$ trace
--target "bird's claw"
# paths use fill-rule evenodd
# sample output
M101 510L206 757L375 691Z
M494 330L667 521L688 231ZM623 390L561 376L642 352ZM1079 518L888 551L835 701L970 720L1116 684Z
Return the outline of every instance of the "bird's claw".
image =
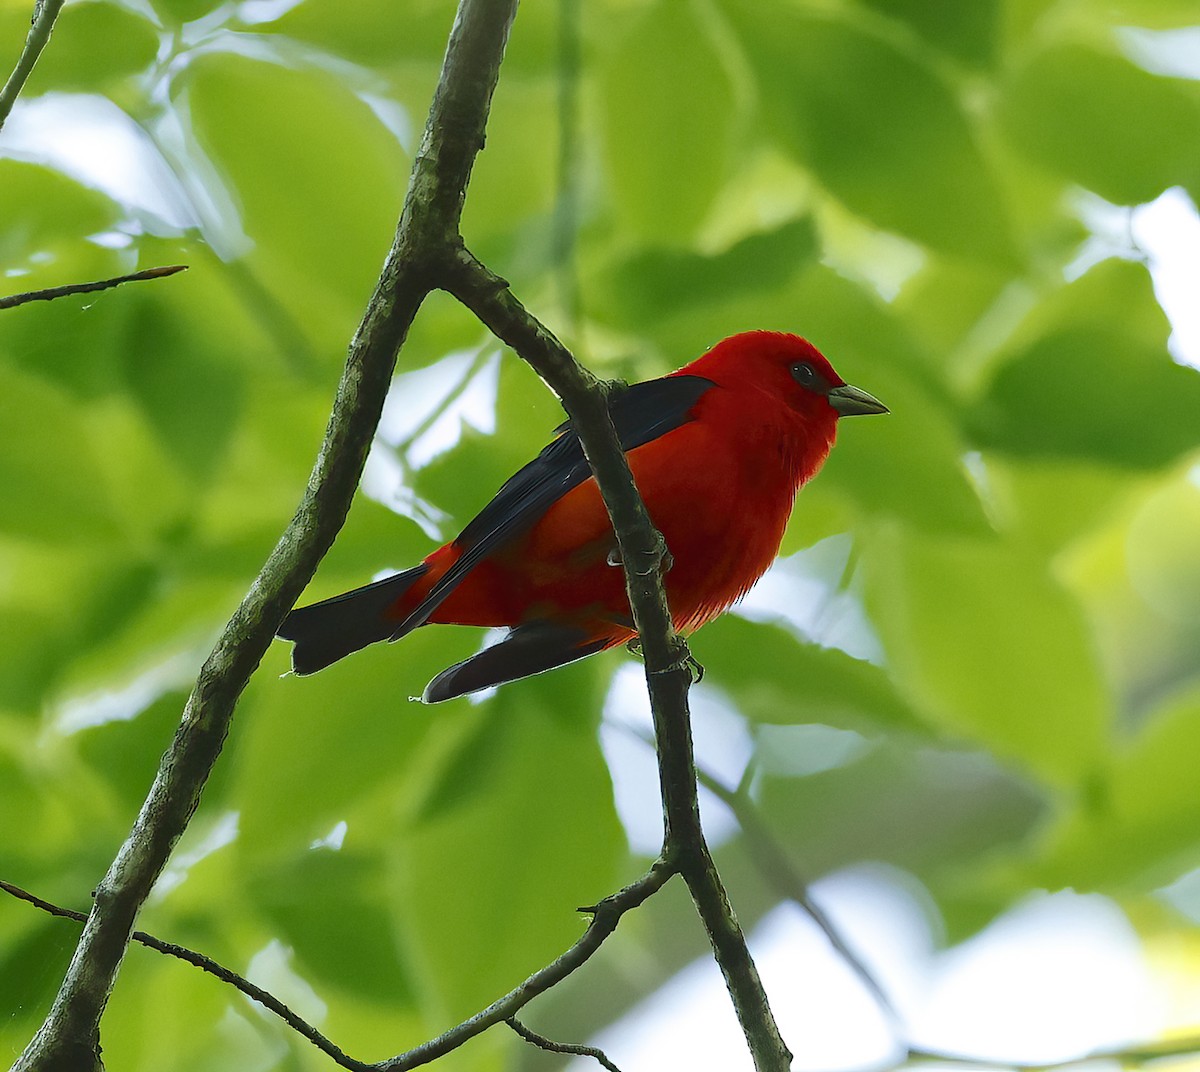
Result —
M597 380L597 384L600 388L605 398L606 403L610 403L616 398L628 391L630 385L628 381L620 378L602 379Z
M702 681L705 674L705 668L690 651L685 644L679 657L674 662L658 673L667 674L687 669L691 677L691 684L698 684ZM643 658L643 652L640 637L636 636L626 642L626 650L636 657Z
M674 564L674 559L660 535L656 547L653 551L646 552L647 568L643 570L636 570L637 576L648 576L658 568L664 574L670 571ZM609 551L606 557L606 564L612 567L620 567L624 563L619 546L614 546Z
M671 671L687 669L691 677L691 684L698 684L702 681L705 674L705 668L688 649L686 654L671 667Z
M661 533L655 532L655 545L653 549L645 553L646 568L635 571L640 576L648 576L657 570L665 575L673 566L674 560Z

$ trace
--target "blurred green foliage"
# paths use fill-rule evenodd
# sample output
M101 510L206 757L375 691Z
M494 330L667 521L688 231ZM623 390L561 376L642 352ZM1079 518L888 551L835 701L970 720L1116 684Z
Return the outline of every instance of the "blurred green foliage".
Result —
M1157 889L1200 865L1195 765L1200 729L1200 375L1174 362L1144 256L1137 247L1084 256L1097 199L1130 208L1177 186L1200 198L1200 83L1147 71L1125 50L1124 26L1170 31L1196 18L1188 0L598 0L580 6L578 68L559 62L561 3L522 6L465 214L465 237L599 374L636 379L663 373L735 330L771 327L809 335L846 375L892 405L889 419L848 425L824 474L802 494L784 549L791 554L837 537L845 568L809 572L820 596L858 609L855 636L729 617L695 638L711 694L737 712L756 747L754 791L767 823L810 877L868 859L906 867L928 887L948 938L964 937L1032 888L1070 886L1116 896L1154 937L1191 929L1185 917L1143 910ZM43 125L38 146L0 153L0 250L14 292L185 261L186 276L0 314L0 855L4 878L79 908L128 829L204 653L292 512L319 443L343 352L389 242L453 13L450 1L267 4L70 3L23 102ZM560 952L581 930L576 911L636 875L596 730L618 653L432 712L408 701L436 671L473 651L479 637L447 628L364 652L312 679L286 678L282 644L247 689L222 764L142 926L247 970L318 1020L349 1053L371 1060L415 1044L482 1006ZM318 598L414 562L466 520L561 419L552 398L506 353L493 398L484 331L455 303L435 295L421 312L400 359L395 419L383 427L367 488L311 589ZM135 948L105 1018L104 1054L115 1069L327 1068L326 1059L214 980ZM16 1054L43 1018L73 944L72 926L0 901L0 1055ZM623 971L625 1003L651 991L704 941L684 911L652 929L630 920L602 957ZM123 180L54 151L55 127L86 95L107 99L141 150ZM819 773L774 754L788 728L811 722L858 733L861 746ZM541 1007L587 1033L621 1010L574 981ZM451 1070L525 1067L526 1050L499 1033L438 1064ZM31 2L0 2L0 52L15 58ZM753 873L737 873L751 925L773 896ZM451 408L440 420L413 371Z

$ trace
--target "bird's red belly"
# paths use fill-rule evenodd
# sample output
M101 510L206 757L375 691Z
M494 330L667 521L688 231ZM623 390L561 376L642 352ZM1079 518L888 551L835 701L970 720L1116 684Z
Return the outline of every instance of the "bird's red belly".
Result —
M791 474L753 459L751 471L738 452L719 449L702 425L692 424L675 431L671 452L656 448L657 441L628 454L633 471L651 517L667 542L673 561L665 578L668 598L677 629L690 630L713 618L741 596L768 567L778 551L796 487ZM609 631L617 642L633 635L622 569L608 563L616 542L596 484L590 479L557 500L528 532L501 548L472 571L439 608L431 621L503 627L540 619L575 622L598 636Z

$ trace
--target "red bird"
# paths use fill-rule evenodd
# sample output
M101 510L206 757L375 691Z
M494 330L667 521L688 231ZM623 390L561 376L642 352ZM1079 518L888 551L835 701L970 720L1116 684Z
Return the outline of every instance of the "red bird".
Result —
M838 416L889 412L875 397L844 382L814 345L795 335L754 330L727 338L692 363L665 377L632 385L612 399L609 411L650 516L663 535L673 560L664 582L676 629L686 633L717 617L751 588L777 555L797 490L818 472L833 445ZM277 635L294 642L293 669L308 675L373 642L397 639L429 623L510 628L502 641L436 675L423 692L425 702L438 702L554 668L635 638L612 527L577 438L568 421L551 444L508 481L457 537L405 572L292 612L284 620Z

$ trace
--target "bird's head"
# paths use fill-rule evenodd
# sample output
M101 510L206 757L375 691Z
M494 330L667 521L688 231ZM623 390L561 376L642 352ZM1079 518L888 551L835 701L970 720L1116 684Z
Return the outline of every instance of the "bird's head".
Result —
M841 416L888 413L887 407L867 392L846 383L816 347L797 335L767 331L749 331L724 339L685 370L709 378L725 387L763 392L782 401L790 408L810 420L834 421Z

